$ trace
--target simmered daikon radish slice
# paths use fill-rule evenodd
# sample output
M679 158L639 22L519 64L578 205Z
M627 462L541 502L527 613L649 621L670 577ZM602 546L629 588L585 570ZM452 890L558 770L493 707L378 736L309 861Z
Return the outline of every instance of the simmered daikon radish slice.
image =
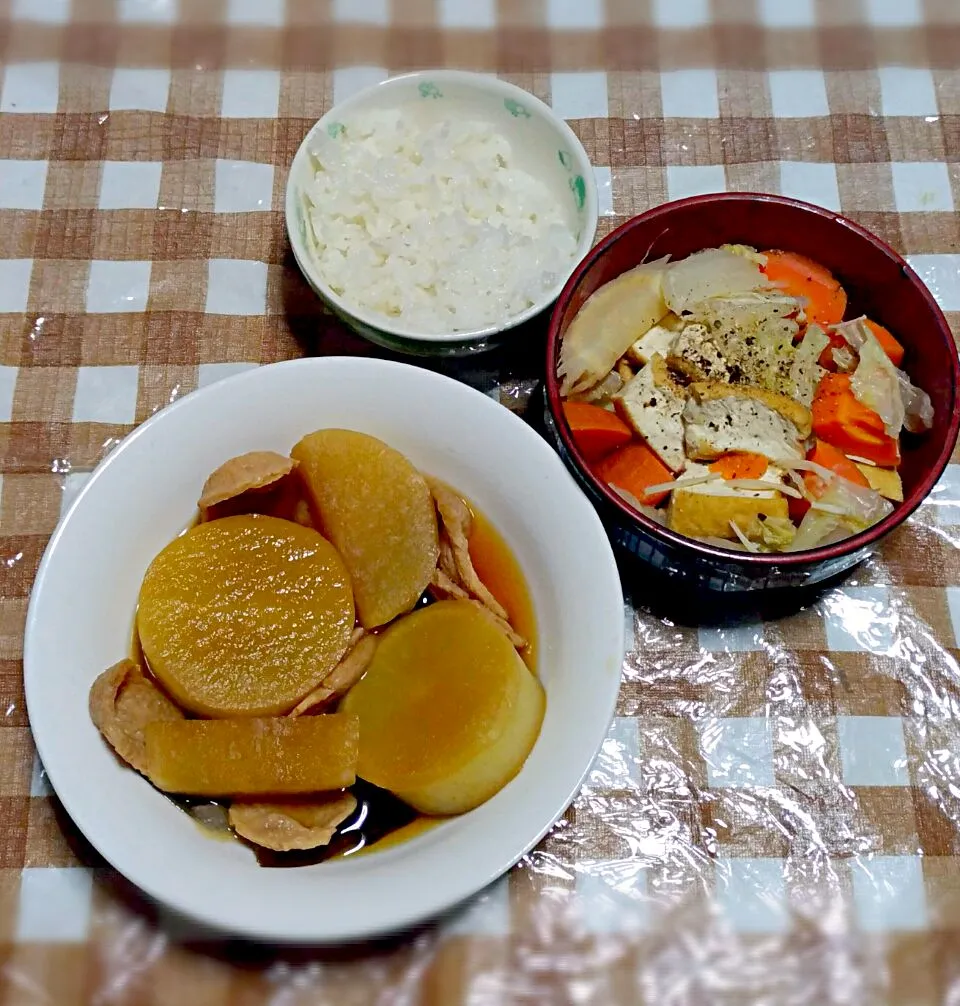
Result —
M188 711L208 716L269 716L289 711L335 667L348 647L354 625L354 603L348 572L337 550L316 531L288 521L260 515L229 517L199 525L166 546L150 564L140 591L137 623L142 649L152 672L174 699Z
M462 813L488 800L518 773L537 739L544 713L546 694L495 621L482 609L468 601L442 601L407 616L383 633L374 658L365 676L341 702L341 709L359 716L361 743L357 775L394 793L423 813L441 815Z
M341 553L352 577L359 621L366 628L375 628L411 609L427 587L437 563L439 549L437 523L433 500L425 479L406 457L376 438L349 430L323 429L304 437L292 450L321 528Z

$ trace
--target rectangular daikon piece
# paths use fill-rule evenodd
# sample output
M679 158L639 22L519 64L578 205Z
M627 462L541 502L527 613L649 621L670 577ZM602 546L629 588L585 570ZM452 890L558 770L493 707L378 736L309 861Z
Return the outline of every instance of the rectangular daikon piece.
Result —
M167 792L200 796L236 796L291 795L343 789L355 783L359 727L357 717L348 713L290 718L243 718L154 722L145 729L147 775L158 788Z

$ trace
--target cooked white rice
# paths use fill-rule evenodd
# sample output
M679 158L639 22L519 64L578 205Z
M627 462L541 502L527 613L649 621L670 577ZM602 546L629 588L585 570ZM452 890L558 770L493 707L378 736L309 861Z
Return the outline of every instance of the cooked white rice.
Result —
M423 130L395 111L377 111L350 120L337 138L323 137L312 151L315 175L303 193L307 219L307 239L321 276L344 300L426 334L464 331L501 323L529 308L557 283L575 255L576 243L556 197L543 183L515 166L511 144L491 124L479 121L444 121Z

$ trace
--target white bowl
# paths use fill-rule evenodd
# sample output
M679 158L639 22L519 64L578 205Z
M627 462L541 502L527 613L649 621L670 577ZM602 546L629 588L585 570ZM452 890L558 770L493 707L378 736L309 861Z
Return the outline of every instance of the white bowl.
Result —
M26 699L34 738L53 787L75 823L106 860L149 895L212 927L275 941L334 942L403 928L447 908L490 883L537 843L573 799L602 742L617 699L623 644L622 595L615 561L600 521L552 449L514 414L465 385L412 366L375 360L329 358L296 360L250 371L187 396L142 425L102 462L59 526L41 564L29 606L24 653ZM242 843L212 840L181 810L115 757L89 719L88 691L97 674L128 654L139 585L151 558L191 521L205 475L231 456L254 449L288 450L305 433L328 425L350 428L380 437L470 497L502 532L526 575L539 625L539 672L548 697L545 720L537 743L519 775L495 797L474 811L384 852L302 868L262 869Z
M336 105L313 126L299 147L292 163L286 190L285 209L287 230L297 263L311 287L350 327L371 341L397 351L427 356L454 356L487 350L502 343L510 330L540 314L554 302L580 260L592 246L598 219L597 189L592 167L582 144L564 120L532 94L491 75L450 70L432 70L395 77L364 90ZM425 334L354 304L334 292L324 280L309 254L299 192L313 176L308 153L318 133L336 136L350 116L364 109L403 109L425 127L445 118L469 117L493 123L510 141L518 167L546 183L566 209L567 221L578 242L576 253L553 287L533 306L500 324L479 329L441 334Z

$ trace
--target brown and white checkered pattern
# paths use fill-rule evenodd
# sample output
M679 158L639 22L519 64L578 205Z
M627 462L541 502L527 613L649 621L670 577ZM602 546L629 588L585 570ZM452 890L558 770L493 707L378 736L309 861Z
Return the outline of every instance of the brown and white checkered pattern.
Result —
M649 609L638 585L617 719L580 797L541 847L470 909L407 940L345 953L282 953L223 944L146 904L98 861L55 802L35 759L24 709L20 664L26 600L46 539L93 465L137 423L179 396L247 367L305 354L376 352L325 315L295 269L284 234L281 199L288 163L307 128L337 99L389 73L439 64L498 73L544 98L572 123L597 169L603 233L663 199L723 188L780 191L842 210L908 255L960 332L960 7L946 0L0 0L0 1003L536 1003L937 1003L953 1001L960 986L960 464L951 467L932 500L846 585L788 619L697 631ZM523 411L541 363L535 351L444 369Z

